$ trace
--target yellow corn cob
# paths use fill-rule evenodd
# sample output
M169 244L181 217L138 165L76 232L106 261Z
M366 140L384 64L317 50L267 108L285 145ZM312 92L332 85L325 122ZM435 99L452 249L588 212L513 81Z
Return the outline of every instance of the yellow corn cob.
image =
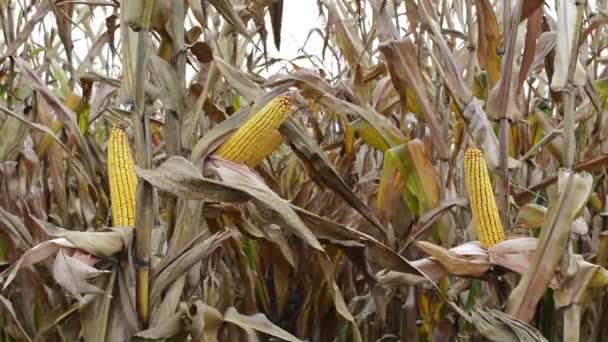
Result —
M266 156L279 147L284 141L280 133L277 129L273 129L267 133L264 139L261 143L258 149L254 150L254 152L251 157L247 160L246 164L250 167L254 167L263 161Z
M111 132L108 147L108 155L107 159L113 220L114 226L133 226L135 223L135 198L137 182L137 178L134 169L134 162L130 150L128 139L126 133L122 130L114 127Z
M482 151L476 148L469 148L465 153L464 159L465 175L465 181L469 196L474 221L478 237L481 244L484 248L489 248L502 241L505 240L505 236L496 203L485 160Z
M280 143L276 145L276 131L281 125L290 113L291 97L287 93L274 98L270 101L251 117L226 141L221 145L217 151L217 155L225 159L240 163L245 163L249 166L252 167L277 148Z

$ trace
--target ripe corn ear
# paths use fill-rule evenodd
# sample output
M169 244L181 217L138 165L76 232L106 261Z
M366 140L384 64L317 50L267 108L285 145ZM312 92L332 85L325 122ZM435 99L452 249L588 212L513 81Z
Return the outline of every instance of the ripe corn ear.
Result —
M134 162L131 154L127 134L121 129L113 128L111 132L108 147L108 154L107 159L113 221L113 226L133 226L135 223L135 201L137 182L137 177L134 170Z
M465 181L469 196L472 212L477 234L481 245L485 248L489 248L500 242L505 240L504 230L501 222L487 168L485 159L482 151L476 148L469 148L465 153L464 159L465 175Z
M247 120L243 126L242 126L220 146L216 153L219 157L238 163L244 163L251 167L263 160L263 158L274 151L282 141L282 138L277 141L277 130L285 120L289 114L292 101L290 95L284 94L272 99L257 112Z
M254 167L261 163L270 153L278 148L284 141L280 133L276 128L266 134L265 139L261 143L258 149L256 149L252 155L246 163L250 167Z

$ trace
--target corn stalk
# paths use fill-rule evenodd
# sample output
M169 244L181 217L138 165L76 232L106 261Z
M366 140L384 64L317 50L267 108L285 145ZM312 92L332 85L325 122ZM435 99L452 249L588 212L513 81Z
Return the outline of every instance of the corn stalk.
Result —
M509 228L509 198L510 186L508 160L509 156L509 140L510 122L509 111L514 109L509 107L509 98L512 94L511 79L517 32L522 10L523 1L516 1L514 8L511 1L505 1L503 5L504 7L503 18L504 31L503 29L505 55L502 62L502 73L501 84L503 92L501 99L500 112L498 115L500 126L499 145L500 143L499 157L500 181L498 203L499 208L502 209L502 222L505 227Z
M184 47L184 29L185 11L183 1L174 1L172 10L173 28L173 65L178 81L179 93L182 94L185 84L185 65L186 57ZM181 115L184 110L184 104L181 100L184 97L180 96L180 101L178 104L178 108L169 110L167 112L165 123L167 154L169 156L181 155ZM167 202L167 238L170 239L175 228L176 218L177 198L170 196Z
M577 8L574 38L568 66L568 88L563 92L565 108L564 113L564 158L563 162L564 166L571 169L574 163L576 148L575 125L575 106L576 96L574 92L575 87L574 82L574 77L578 59L579 41L583 22L585 1L581 0L577 0L575 3Z
M150 26L151 19L156 3L152 1L130 1L125 4L121 13L122 29L124 42L123 49L124 73L123 87L126 97L130 99L132 104L131 113L135 143L135 162L139 167L149 169L151 165L151 139L149 115L145 107L145 82L149 55L148 38L149 34L146 28ZM153 222L153 187L145 181L141 180L138 184L136 199L135 236L136 297L136 306L139 322L146 327L149 317L149 287L151 240L151 230ZM133 14L141 20L139 32L133 34L132 30L126 23L129 16L133 17Z

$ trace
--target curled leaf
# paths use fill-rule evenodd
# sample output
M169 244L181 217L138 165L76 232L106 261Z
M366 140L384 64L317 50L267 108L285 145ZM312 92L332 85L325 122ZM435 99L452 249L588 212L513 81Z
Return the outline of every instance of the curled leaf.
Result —
M462 245L457 249L449 250L426 241L418 241L415 245L434 258L446 269L448 273L461 276L481 276L492 267L487 256L487 252L476 243L469 243Z
M253 329L275 337L281 338L283 340L293 342L301 342L303 341L269 321L267 317L260 313L254 315L248 316L240 314L234 307L229 307L224 314L224 321L234 324L244 329Z
M538 302L549 285L560 262L566 250L566 245L570 235L572 223L577 213L586 202L591 190L593 179L591 175L584 172L580 174L565 170L560 170L558 177L557 192L552 196L538 242L529 266L523 273L520 282L510 295L508 303L508 313L525 321L530 321L533 316Z
M541 226L545 218L547 208L537 204L533 203L529 203L520 208L517 216L515 224L520 225L528 229L537 227Z
M536 329L530 325L514 318L504 313L494 309L487 309L475 308L472 313L472 321L474 325L481 334L492 341L501 342L505 342L510 341L514 342L527 341L548 342L548 340Z

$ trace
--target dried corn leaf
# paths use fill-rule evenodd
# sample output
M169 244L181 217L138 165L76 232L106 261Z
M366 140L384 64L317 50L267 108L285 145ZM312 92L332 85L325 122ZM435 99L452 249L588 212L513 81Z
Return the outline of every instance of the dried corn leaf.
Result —
M435 259L451 274L462 276L481 276L490 269L491 265L487 257L487 253L476 243L469 243L462 245L456 250L448 250L426 241L418 241L415 245Z
M476 146L482 150L488 166L492 170L499 168L499 145L497 137L492 124L487 115L484 111L479 100L475 99L472 99L465 108L462 114L466 121L466 122ZM509 169L512 169L521 167L521 163L517 160L509 156L508 161L508 165Z
M262 212L262 214L268 222L280 222L284 229L287 229L300 238L308 245L320 251L325 251L317 239L296 213L289 205L288 202L280 197L274 192L257 176L244 166L221 160L213 160L211 163L211 168L225 183L234 188L239 189L250 196L251 199Z
M122 250L127 244L133 232L133 228L127 228L113 229L107 232L85 232L67 231L54 227L52 233L61 237L43 242L26 251L16 263L0 274L0 280L5 288L12 282L17 273L21 268L33 265L54 255L63 248L79 249L98 257L104 257L111 256ZM49 229L50 223L45 223Z
M511 341L516 342L529 341L548 342L548 340L538 331L533 327L519 320L513 318L495 309L487 309L477 308L472 311L473 324L479 332L491 341L500 342L507 342Z
M331 241L333 240L354 241L361 242L367 246L369 255L372 263L387 269L420 275L422 274L412 263L394 251L371 236L353 229L349 227L322 217L299 207L292 206L301 218L319 239Z
M18 332L20 336L13 336L16 338L20 338L26 341L32 342L32 340L23 327L20 322L18 318L14 308L11 302L7 299L4 296L0 295L0 303L4 307L4 311L8 313L11 320L8 326L12 326L16 327L16 331Z
M191 267L200 261L210 256L215 250L221 246L222 242L229 238L234 233L229 230L216 233L203 240L204 232L195 237L190 244L185 247L176 257L168 261L163 268L155 270L151 277L153 281L150 293L150 300L153 308L160 299L160 295L165 289L182 275L186 273Z
M523 274L519 283L510 295L508 303L508 314L527 322L532 319L538 302L548 286L566 250L566 245L570 235L573 220L580 209L585 203L590 193L593 180L590 174L586 173L578 174L561 169L558 178L557 192L551 200L538 243L529 266Z
M53 275L56 281L73 296L81 300L83 294L99 294L104 292L88 282L90 280L109 271L99 270L69 255L67 249L63 248L57 252L53 266Z
M306 166L311 178L322 185L327 187L336 193L362 215L366 219L368 220L380 235L385 238L386 234L385 230L372 211L346 184L332 166L328 160L326 155L316 143L311 138L306 135L303 127L294 119L290 117L283 124L280 128L281 135L288 141L296 154Z
M195 200L199 199L203 200L221 202L243 202L251 199L250 195L236 188L221 182L208 178L203 177L201 173L194 165L184 158L175 156L167 159L164 163L154 170L143 169L136 166L135 169L137 175L147 181L162 192L169 193L182 199Z
M241 314L233 307L229 307L224 314L224 321L230 323L234 324L244 329L253 329L269 335L274 336L286 341L295 342L300 342L303 341L269 321L267 317L260 313L249 316Z
M438 115L435 110L431 105L425 86L425 82L417 58L417 52L414 44L408 37L400 40L385 42L380 45L379 48L385 59L393 84L399 95L403 106L407 101L407 90L414 92L417 102L420 106L424 115L424 120L430 128L433 145L440 157L446 159L448 158L448 150L447 145L442 137Z
M94 297L91 302L88 302L80 308L80 312L82 328L82 334L87 341L96 342L105 342L108 334L110 315L110 309L114 298L112 295L114 287L116 283L117 271L115 267L107 277L100 277L99 286L104 286L103 294Z
M198 300L193 305L191 310L192 318L191 316L192 324L192 336L194 341L217 342L218 340L218 334L224 322L223 315L215 308L205 304L202 301Z
M367 52L364 48L363 43L357 34L355 34L352 25L352 21L350 18L346 18L345 10L341 2L322 0L325 6L327 7L329 16L328 22L334 27L335 41L352 69L356 67L360 64L365 67L369 64Z
M145 330L139 332L134 336L146 339L164 339L172 337L186 330L187 326L182 312L178 311L172 315L169 319L166 319L150 327Z
M494 87L500 79L501 59L498 52L501 37L496 16L493 10L490 0L476 0L476 6L478 13L477 27L478 29L478 44L477 55L481 67L485 69L488 75L490 89Z
M547 208L543 206L533 203L529 203L520 208L517 216L515 224L521 225L525 228L529 229L541 226L544 221L547 210Z
M556 27L556 41L553 78L551 80L551 86L552 90L557 91L565 89L570 73L569 69L573 51L573 47L577 44L579 38L575 36L577 32L581 31L576 29L577 14L577 7L575 1L569 0L563 0L556 3L557 20ZM578 51L574 56L576 59L576 64L572 81L574 86L584 86L586 79L586 72L581 62L578 58Z
M92 158L92 154L80 131L76 114L66 106L56 96L45 84L27 61L21 58L18 57L14 58L16 64L21 71L22 75L27 79L32 87L41 94L44 99L56 112L68 129L75 141L83 156L89 171L93 170L95 164Z
M360 117L372 126L379 136L390 146L395 146L403 143L404 139L403 134L391 123L389 119L376 112L367 104L358 105L345 101L334 96L331 86L317 74L311 70L305 69L300 69L287 75L279 74L267 79L266 86L284 86L282 87L294 86L300 89L304 97L315 102L318 102L332 111Z
M227 63L220 56L214 56L214 61L220 72L226 80L237 92L247 100L251 102L256 101L261 98L264 93L262 89L251 80L248 75L239 69Z
M231 25L241 34L250 40L252 38L248 35L246 26L245 25L237 13L234 7L229 0L209 0L209 2L222 16L227 22Z

